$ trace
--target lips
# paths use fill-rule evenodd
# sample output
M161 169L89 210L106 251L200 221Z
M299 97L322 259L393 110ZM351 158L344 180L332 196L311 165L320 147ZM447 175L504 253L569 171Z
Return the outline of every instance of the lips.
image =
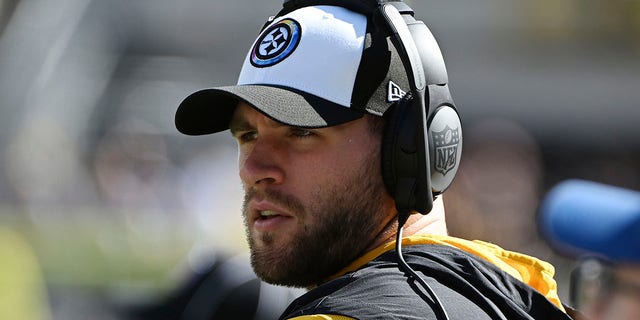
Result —
M292 223L294 217L283 209L278 207L274 204L267 201L252 200L249 204L252 213L251 217L253 222L253 229L259 232L273 232L286 227L291 221Z
M272 217L281 215L281 214L275 211L271 210L265 210L259 212L261 220L262 219L266 219Z

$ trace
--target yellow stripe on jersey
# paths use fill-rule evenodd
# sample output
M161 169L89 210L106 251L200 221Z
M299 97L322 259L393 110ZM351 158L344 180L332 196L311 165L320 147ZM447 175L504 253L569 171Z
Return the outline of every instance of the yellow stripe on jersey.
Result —
M435 244L452 246L477 256L495 265L507 273L532 287L542 294L560 309L565 310L560 300L557 290L557 284L553 277L555 273L555 268L549 263L524 254L506 250L494 244L478 240L467 240L449 236L435 235L414 235L402 239L403 246L407 246L423 244ZM374 249L361 257L339 272L328 279L327 281L356 270L377 257L390 250L395 249L395 240Z

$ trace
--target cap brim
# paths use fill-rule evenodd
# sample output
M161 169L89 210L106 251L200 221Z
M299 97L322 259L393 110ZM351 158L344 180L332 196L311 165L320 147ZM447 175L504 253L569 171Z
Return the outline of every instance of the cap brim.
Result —
M561 251L573 255L597 255L615 261L625 261L640 262L640 193L631 190L583 180L568 180L553 188L543 201L541 208L541 225L543 233L553 246Z
M281 87L261 85L238 85L205 89L196 92L185 98L179 106L175 118L175 123L178 130L182 133L190 135L198 135L209 134L226 130L239 100L245 102L274 120L287 125L310 128L316 128L336 125L354 120L362 117L364 113L332 102L304 92Z

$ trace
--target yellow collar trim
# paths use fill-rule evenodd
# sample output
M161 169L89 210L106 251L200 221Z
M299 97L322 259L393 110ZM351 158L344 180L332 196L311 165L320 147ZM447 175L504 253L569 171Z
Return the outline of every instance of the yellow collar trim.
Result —
M554 280L555 268L548 262L520 253L506 250L494 244L478 240L472 241L449 236L435 235L414 235L402 239L402 245L407 246L423 244L435 244L452 246L477 256L495 265L517 279L529 285L544 295L559 308L564 311L563 307L558 295L556 281ZM395 241L391 241L368 252L337 273L326 280L331 280L350 272L354 271L386 252L395 249Z

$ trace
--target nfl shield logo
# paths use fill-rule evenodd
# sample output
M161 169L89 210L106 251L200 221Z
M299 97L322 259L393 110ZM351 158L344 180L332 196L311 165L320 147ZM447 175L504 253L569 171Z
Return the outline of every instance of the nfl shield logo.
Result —
M452 169L454 168L457 161L456 157L460 139L460 133L458 128L452 129L447 125L444 130L433 133L434 152L435 152L434 156L435 160L434 166L435 170L445 175Z

